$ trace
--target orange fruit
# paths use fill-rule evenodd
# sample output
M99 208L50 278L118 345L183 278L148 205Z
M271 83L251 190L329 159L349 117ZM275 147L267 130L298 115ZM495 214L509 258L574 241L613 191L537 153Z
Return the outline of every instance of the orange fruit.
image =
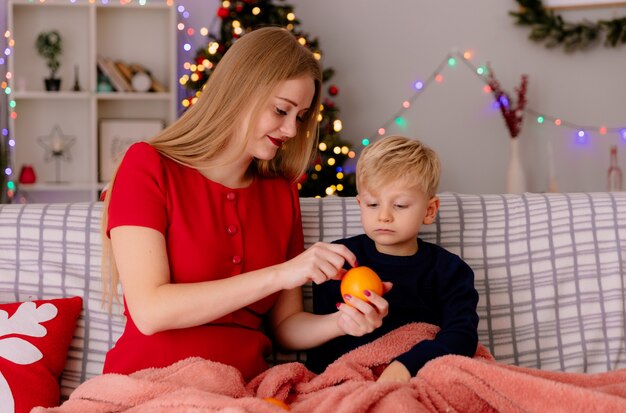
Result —
M383 295L383 285L381 280L377 274L371 269L365 266L358 266L348 270L341 280L340 288L342 297L343 297L347 294L361 299L365 301L369 301L365 295L363 291L368 290L379 295Z
M284 402L278 399L270 397L263 398L263 400L267 402L275 405L284 409L285 410L290 411L290 407Z

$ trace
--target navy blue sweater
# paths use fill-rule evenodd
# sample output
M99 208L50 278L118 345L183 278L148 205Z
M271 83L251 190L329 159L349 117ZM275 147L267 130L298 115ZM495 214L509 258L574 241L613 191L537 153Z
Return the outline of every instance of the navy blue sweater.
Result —
M470 267L458 256L434 244L418 239L418 252L411 256L393 256L378 252L373 241L365 235L335 241L347 246L356 256L358 264L372 268L385 281L391 281L394 287L383 296L389 303L389 314L383 320L383 326L362 337L341 336L309 351L307 357L307 366L312 372L320 373L338 357L359 346L368 343L401 326L413 322L425 322L439 326L441 330L433 340L422 341L395 359L407 367L412 376L428 361L437 357L450 354L473 356L478 344L477 327L479 319L476 310L478 294L474 287L474 274ZM315 314L329 314L337 311L336 303L341 302L340 281L329 281L313 287L313 305Z

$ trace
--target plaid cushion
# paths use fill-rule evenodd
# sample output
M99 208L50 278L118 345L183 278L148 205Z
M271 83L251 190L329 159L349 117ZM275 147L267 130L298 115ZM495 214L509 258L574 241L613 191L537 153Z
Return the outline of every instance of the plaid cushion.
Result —
M421 238L438 244L459 255L474 269L480 300L478 306L480 339L500 362L542 369L575 372L599 372L626 367L625 331L626 193L527 194L523 195L468 195L442 193L440 214L434 224L422 228ZM113 318L101 305L100 263L101 249L99 226L102 203L0 205L0 302L7 302L78 295L84 298L85 308L69 352L68 361L62 380L62 391L65 396L82 381L101 372L104 355L121 333L123 326L120 307L115 305ZM301 198L305 244L309 246L318 241L329 241L362 233L357 203L354 198ZM301 353L276 353L270 362L277 363L304 359ZM305 307L310 309L311 293L310 286L305 286Z

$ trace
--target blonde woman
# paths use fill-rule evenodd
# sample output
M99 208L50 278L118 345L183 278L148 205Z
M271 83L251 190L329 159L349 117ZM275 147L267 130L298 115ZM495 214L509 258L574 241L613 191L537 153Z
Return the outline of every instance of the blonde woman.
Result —
M230 48L215 70L196 104L167 129L147 142L134 144L127 152L106 195L103 222L105 297L110 301L122 286L127 326L114 347L107 353L104 371L127 374L147 367L163 367L193 355L237 367L247 380L264 371L271 341L259 328L266 315L275 339L281 346L296 349L308 348L343 334L361 335L379 326L385 314L384 299L379 310L367 304L362 313L341 316L341 312L322 317L302 312L301 285L310 281L317 283L342 276L344 263L355 265L355 257L345 246L318 243L304 252L299 200L294 181L304 172L316 142L316 122L320 104L321 70L312 53L300 45L290 32L277 28L263 28L244 35Z

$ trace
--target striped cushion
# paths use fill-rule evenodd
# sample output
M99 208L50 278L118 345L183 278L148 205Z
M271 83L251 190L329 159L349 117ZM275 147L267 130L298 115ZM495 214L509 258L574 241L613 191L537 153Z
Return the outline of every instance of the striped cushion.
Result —
M80 203L76 204L46 204L0 205L0 302L24 301L34 299L48 299L58 297L81 296L84 301L84 310L77 324L77 329L68 353L68 360L61 382L61 393L65 397L84 380L101 373L105 354L122 332L124 319L120 316L109 317L108 311L101 306L102 293L100 271L101 247L99 225L102 207L102 203ZM116 314L121 314L121 309L119 305L112 311Z
M626 193L531 194L519 195L466 195L442 193L439 217L434 224L423 227L421 235L425 240L437 243L462 257L475 271L477 289L479 293L479 338L501 362L543 369L576 372L597 372L626 367L626 351L624 347L626 251ZM84 297L85 308L69 353L68 365L62 379L62 391L65 396L82 381L101 372L104 356L124 328L120 307L115 305L113 318L101 306L100 264L101 250L99 223L102 205L97 203L0 205L0 302L23 301L29 299L79 295ZM329 241L362 233L358 209L354 198L329 197L320 199L305 198L301 201L306 246L318 241ZM304 359L301 354L275 354L274 363ZM305 306L310 309L311 289L305 287Z

